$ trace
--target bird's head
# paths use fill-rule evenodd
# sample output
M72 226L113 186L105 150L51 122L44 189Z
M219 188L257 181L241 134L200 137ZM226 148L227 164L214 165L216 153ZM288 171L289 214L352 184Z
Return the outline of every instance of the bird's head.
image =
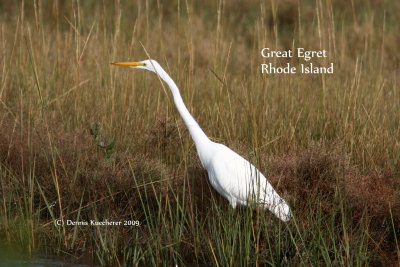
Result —
M142 69L156 73L160 78L168 83L169 82L173 82L171 78L169 76L160 65L157 61L149 59L150 60L145 60L137 62L120 62L110 63L113 65L118 66L129 67L135 69Z
M153 60L142 60L144 61L134 62L115 62L110 64L117 66L121 66L128 67L136 69L142 69L146 70L160 74L164 71L163 70L157 61Z

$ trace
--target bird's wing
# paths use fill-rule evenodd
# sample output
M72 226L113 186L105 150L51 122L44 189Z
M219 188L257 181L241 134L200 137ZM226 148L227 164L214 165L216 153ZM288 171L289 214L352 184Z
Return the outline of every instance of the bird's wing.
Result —
M236 198L238 202L245 203L250 199L258 202L262 202L267 203L276 197L280 198L262 173L257 170L251 163L224 145L220 145L216 151L210 163L211 170L210 177L212 174L216 184L221 188L217 191L223 190L227 196Z

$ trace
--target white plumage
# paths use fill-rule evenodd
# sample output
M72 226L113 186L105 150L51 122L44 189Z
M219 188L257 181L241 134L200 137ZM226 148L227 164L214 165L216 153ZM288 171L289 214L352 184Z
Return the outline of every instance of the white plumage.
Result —
M174 102L188 129L196 146L199 157L203 167L207 170L210 182L214 189L229 201L233 209L238 205L249 205L250 202L256 205L260 205L272 212L283 221L288 221L291 217L291 212L289 207L285 200L281 198L261 172L245 159L229 148L222 144L212 142L205 134L191 115L184 104L178 88L175 83L171 78L157 62L153 60L146 60L138 62L120 62L111 64L119 66L128 66L134 68L144 69L150 71L155 72L169 87L173 96Z

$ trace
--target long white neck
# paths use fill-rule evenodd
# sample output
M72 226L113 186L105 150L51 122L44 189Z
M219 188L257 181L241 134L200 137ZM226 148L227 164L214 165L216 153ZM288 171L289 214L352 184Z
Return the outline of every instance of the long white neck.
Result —
M174 102L178 111L187 127L194 142L196 146L198 152L201 158L200 152L202 147L204 147L212 142L206 135L192 116L189 112L184 103L179 90L177 86L170 76L162 69L161 70L157 70L157 74L166 82L170 89L173 96Z

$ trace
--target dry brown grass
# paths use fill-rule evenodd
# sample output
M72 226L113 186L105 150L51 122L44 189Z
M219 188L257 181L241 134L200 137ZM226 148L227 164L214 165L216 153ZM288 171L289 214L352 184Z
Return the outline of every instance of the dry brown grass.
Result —
M143 262L161 263L165 259L179 261L179 256L201 258L200 262L211 264L213 259L245 259L252 257L268 258L263 263L283 264L289 258L293 264L317 265L322 263L342 265L397 262L394 255L398 253L400 201L400 108L398 78L400 32L396 10L400 9L398 1L256 1L131 1L99 2L85 1L0 1L0 119L1 200L4 217L0 233L7 241L16 240L30 251L41 248L44 240L66 250L87 247L93 252L101 247L104 254L96 256L113 263L130 249L148 257ZM247 213L244 208L232 214L226 202L210 188L189 135L171 101L154 75L109 67L109 62L120 60L140 60L147 57L139 42L161 63L177 83L187 106L207 134L214 140L228 145L256 164L293 207L299 224L282 229L263 218L252 225L259 213ZM259 73L260 51L264 46L279 50L298 47L329 50L329 60L335 64L335 75L277 75L263 76ZM51 224L53 217L76 215L80 210L83 217L138 218L149 223L138 232L124 229L97 232L86 229L75 230L54 228ZM96 121L103 125L102 134L109 140L116 139L114 160L110 161L89 132ZM219 235L239 229L242 235L250 224L253 232L246 242L232 234L234 257L225 254L230 238ZM17 227L16 218L24 218L26 235ZM308 232L314 227L329 235L313 239L317 232ZM282 244L273 239L276 235L287 237ZM223 225L232 231L221 232L217 225ZM164 231L159 231L154 222L162 223ZM184 239L182 248L177 245L177 237ZM258 237L267 242L258 246L256 241ZM102 243L102 237L107 237L109 246ZM300 62L294 58L291 63L297 66ZM173 221L169 226L165 222L167 218ZM235 226L235 218L242 220ZM150 239L151 247L144 245Z
M168 155L170 141L178 130L170 121L159 121L144 138L146 144L143 151L119 153L114 162L107 162L88 132L74 133L63 133L53 124L51 128L52 143L39 137L49 135L48 129L37 129L30 135L17 127L3 127L1 133L0 153L4 168L17 177L35 171L35 180L41 187L48 199L57 199L57 193L51 180L57 177L64 208L69 211L64 216L74 215L80 209L81 201L87 205L95 204L94 212L118 218L130 218L133 212L139 218L143 218L142 207L138 194L146 195L146 206L157 213L160 201L175 208L177 196L185 198L199 220L209 215L209 208L216 201L222 206L226 206L227 202L213 190L199 161L190 162L186 171L178 171L171 168L156 154L150 153L149 147L161 146L160 150ZM339 143L328 144L316 143L306 149L277 156L261 155L262 162L266 162L264 169L275 188L290 202L297 217L297 222L307 225L314 219L309 215L319 208L323 214L335 213L342 200L349 211L349 221L356 223L366 216L370 222L370 235L379 240L379 244L375 244L374 249L387 249L387 257L394 255L395 240L393 235L388 234L387 228L382 226L390 223L387 219L392 217L396 224L400 222L400 200L399 196L400 184L392 172L387 170L380 173L362 174L356 165L352 164L349 156ZM14 181L10 180L2 183L3 194L18 194L20 188L10 183ZM41 194L36 187L33 206L44 208ZM50 214L44 214L45 229L49 229L51 219ZM233 145L242 155L251 152L243 146ZM188 194L184 195L184 177L188 177ZM90 218L93 210L83 211L82 218ZM143 231L141 239L146 241L149 233ZM52 162L52 153L56 153L55 162ZM56 216L61 216L58 210L54 209ZM190 241L195 237L187 237ZM191 257L189 252L186 257Z

